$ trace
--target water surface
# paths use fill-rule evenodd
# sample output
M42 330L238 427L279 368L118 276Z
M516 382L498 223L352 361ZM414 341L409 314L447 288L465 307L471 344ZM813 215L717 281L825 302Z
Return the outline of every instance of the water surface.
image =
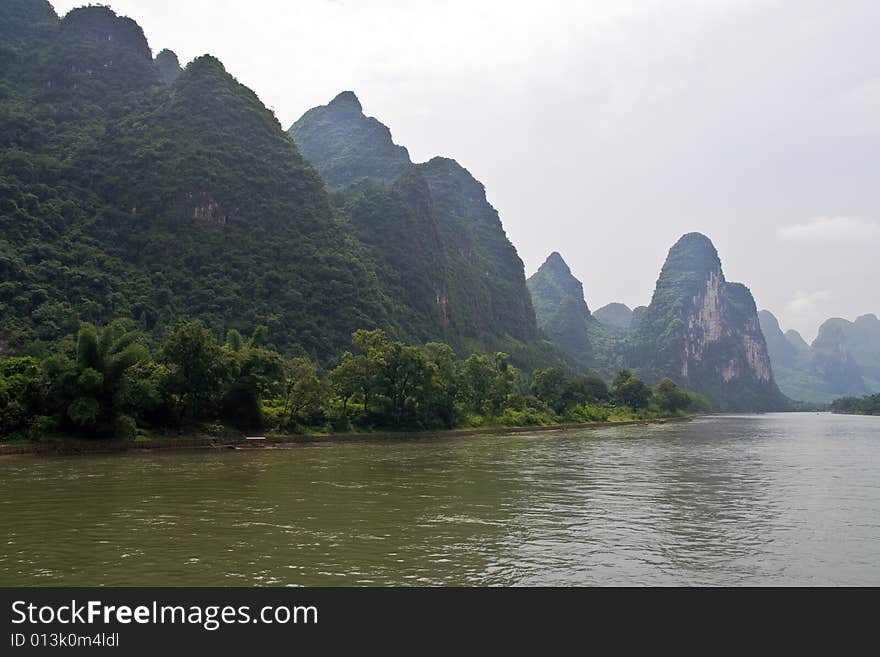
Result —
M299 446L292 449L161 453L68 457L23 457L0 460L0 585L497 585L880 584L880 418L806 414L706 417L686 424L451 439Z

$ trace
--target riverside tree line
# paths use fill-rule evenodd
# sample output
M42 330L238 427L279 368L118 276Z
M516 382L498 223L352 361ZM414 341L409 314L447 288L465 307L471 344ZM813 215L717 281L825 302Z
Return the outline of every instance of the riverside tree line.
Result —
M316 361L304 355L285 356L264 346L267 329L260 327L247 339L232 329L222 342L198 320L183 320L174 326L163 341L153 348L136 321L119 319L100 329L83 323L75 339L66 340L44 359L28 356L0 358L0 437L9 440L64 434L132 439L143 433L234 427L241 430L266 430L280 433L439 429L470 426L517 426L662 417L707 410L706 399L685 391L666 378L652 389L627 370L619 373L610 386L598 378L577 375L556 367L524 373L513 366L505 353L475 354L460 361L448 345L434 342L414 347L388 338L381 330L358 330L352 336L352 349L341 354L330 368L322 370Z
M860 397L850 396L837 399L831 403L831 408L832 412L842 414L873 415L880 415L880 393Z

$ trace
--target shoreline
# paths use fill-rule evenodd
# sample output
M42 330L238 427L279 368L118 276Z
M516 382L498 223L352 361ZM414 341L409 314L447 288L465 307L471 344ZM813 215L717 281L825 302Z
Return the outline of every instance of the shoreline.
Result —
M689 422L698 416L680 417L651 419L517 427L481 427L432 431L347 433L329 434L309 434L266 437L265 442L259 445L250 444L245 434L217 436L197 435L168 438L153 438L142 441L132 441L85 439L67 439L55 441L0 444L0 457L27 455L60 455L105 454L162 450L174 450L181 451L227 449L264 449L287 448L303 445L327 443L336 444L351 442L386 442L464 438L487 435L562 432L567 431Z

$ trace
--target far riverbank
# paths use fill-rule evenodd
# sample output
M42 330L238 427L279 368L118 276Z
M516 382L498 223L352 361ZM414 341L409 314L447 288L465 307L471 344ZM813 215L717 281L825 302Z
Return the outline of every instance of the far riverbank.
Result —
M264 441L249 440L247 434L229 434L218 436L195 434L187 436L152 438L144 440L127 441L104 439L64 439L0 444L0 457L23 455L67 455L165 450L260 449L282 448L315 443L372 442L461 438L486 435L537 433L674 423L691 421L695 416L681 417L534 426L508 427L484 427L431 431L321 434L305 434L281 436L267 436Z

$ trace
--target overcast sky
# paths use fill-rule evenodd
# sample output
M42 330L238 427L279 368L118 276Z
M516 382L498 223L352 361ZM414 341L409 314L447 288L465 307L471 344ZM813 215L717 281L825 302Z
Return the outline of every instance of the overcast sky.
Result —
M614 300L634 306L648 303L667 249L684 231L706 232L719 250L728 279L749 285L759 306L777 314L784 329L795 328L811 341L824 318L880 312L880 2L873 0L792 0L783 2L739 0L551 1L419 0L103 0L119 13L136 19L144 29L154 53L167 46L185 63L203 53L215 54L240 81L253 88L286 128L310 107L326 103L341 90L352 89L368 113L382 121L418 162L439 154L455 158L482 181L530 275L551 251L558 250L582 281L592 310ZM61 15L82 2L53 1Z

